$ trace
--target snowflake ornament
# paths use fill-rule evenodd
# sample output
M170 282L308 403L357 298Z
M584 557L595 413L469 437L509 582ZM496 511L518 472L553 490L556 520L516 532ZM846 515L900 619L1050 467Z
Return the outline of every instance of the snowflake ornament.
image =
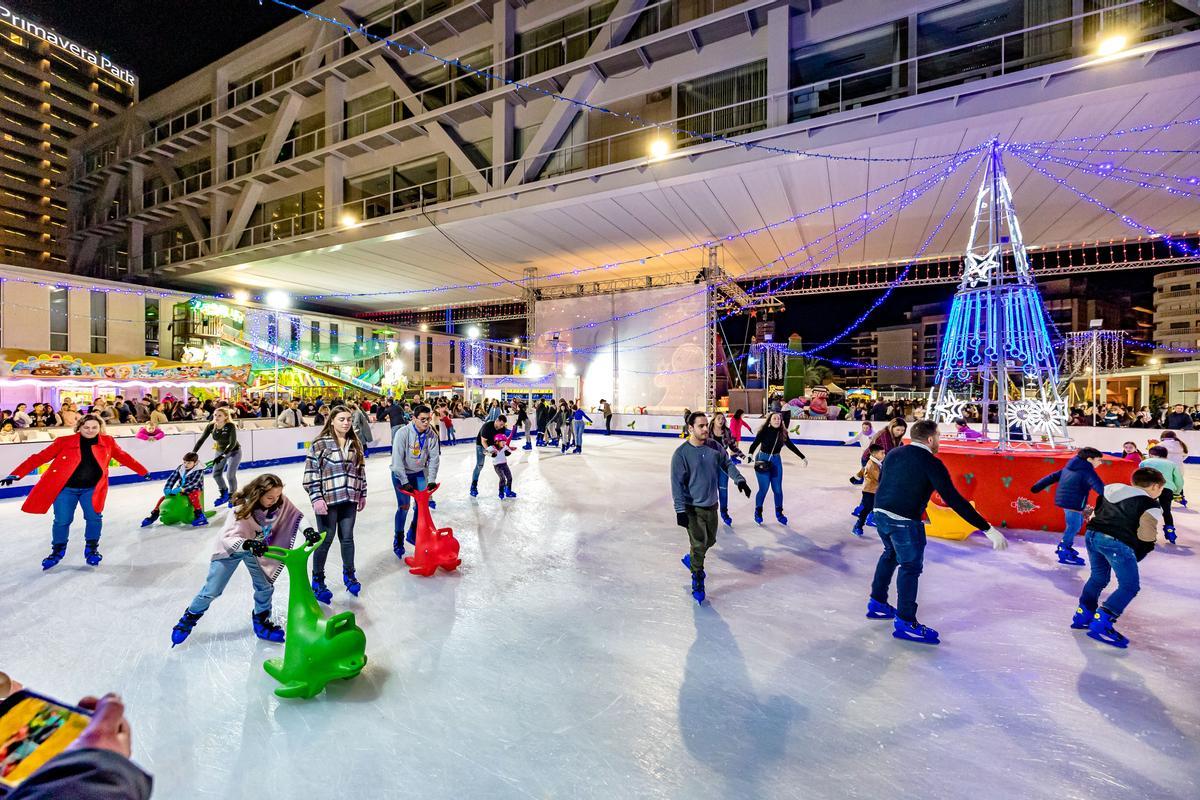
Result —
M942 423L952 423L965 416L965 410L968 400L960 399L951 391L947 390L938 400L930 402L928 416L935 421Z
M963 273L963 283L974 289L978 285L988 283L993 269L997 268L999 261L999 245L994 245L981 256L968 251L964 256Z

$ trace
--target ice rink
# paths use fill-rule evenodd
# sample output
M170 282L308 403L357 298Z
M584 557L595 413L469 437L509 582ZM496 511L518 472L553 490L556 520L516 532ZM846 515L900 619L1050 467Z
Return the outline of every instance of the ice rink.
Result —
M487 466L477 500L466 496L474 450L468 444L445 450L435 522L455 528L464 562L457 574L411 577L390 551L394 499L384 455L369 461L370 499L357 527L359 599L344 592L336 545L328 563L334 610L352 610L366 632L369 663L362 675L309 701L277 699L261 662L283 651L250 632L250 579L241 570L182 647L170 649L170 629L203 581L223 510L209 529L137 527L160 493L161 482L114 487L106 511L101 567L83 565L81 516L64 563L44 574L38 562L49 550L50 518L21 514L18 499L0 502L5 547L0 582L0 670L63 700L114 689L124 695L134 730L135 759L156 776L156 798L418 797L423 798L894 798L1195 800L1200 794L1200 524L1194 511L1177 512L1180 546L1162 545L1142 563L1142 590L1119 626L1134 643L1120 652L1067 627L1087 569L1058 565L1050 534L1017 533L1008 552L994 554L981 535L960 543L930 539L921 587L920 620L940 630L943 644L932 647L893 640L890 624L862 616L879 539L850 536L858 448L809 447L807 470L785 454L788 525L752 523L752 502L733 493L734 529L722 528L708 564L709 603L697 608L681 564L687 535L674 524L666 469L677 440L588 435L583 456L519 452L513 463L517 500L497 501L495 476ZM275 467L298 506L312 514L299 484L301 464ZM281 578L275 596L276 619L285 616L287 586ZM1200 501L1200 469L1186 471Z

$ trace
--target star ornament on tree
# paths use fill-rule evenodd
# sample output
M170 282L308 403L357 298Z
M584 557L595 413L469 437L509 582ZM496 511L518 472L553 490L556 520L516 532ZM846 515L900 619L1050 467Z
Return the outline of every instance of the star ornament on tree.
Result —
M994 246L981 256L970 252L964 254L963 282L972 288L989 281L992 270L998 266L999 246Z

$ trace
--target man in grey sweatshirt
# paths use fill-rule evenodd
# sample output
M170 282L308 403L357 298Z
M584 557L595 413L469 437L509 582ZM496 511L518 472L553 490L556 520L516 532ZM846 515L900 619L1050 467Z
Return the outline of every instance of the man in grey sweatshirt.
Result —
M394 521L394 551L397 557L403 557L405 551L402 536L411 502L411 498L400 490L433 488L437 486L436 479L440 463L440 446L437 434L431 430L431 409L424 404L414 407L412 421L397 430L393 439L391 468L392 480L397 502L397 509ZM407 542L415 544L416 513L407 533Z
M717 511L719 502L718 477L724 471L748 499L751 493L749 485L729 458L724 447L716 448L708 446L709 422L704 412L693 412L687 417L687 438L676 450L671 461L671 480L674 505L678 525L687 529L690 542L690 553L681 560L692 572L692 595L701 604L705 598L704 579L704 561L707 550L715 544L718 520Z

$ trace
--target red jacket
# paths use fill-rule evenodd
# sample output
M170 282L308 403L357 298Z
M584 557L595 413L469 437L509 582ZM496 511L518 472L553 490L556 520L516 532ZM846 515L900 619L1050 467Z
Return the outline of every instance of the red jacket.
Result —
M55 439L48 447L32 455L11 471L12 476L23 477L44 463L51 462L50 466L40 478L22 505L22 510L28 513L46 513L52 505L81 461L80 448L81 435L77 433ZM148 470L119 446L113 437L100 433L99 440L93 447L93 453L101 471L101 478L93 492L93 506L97 512L103 512L108 486L109 461L113 460L143 476L148 475Z

